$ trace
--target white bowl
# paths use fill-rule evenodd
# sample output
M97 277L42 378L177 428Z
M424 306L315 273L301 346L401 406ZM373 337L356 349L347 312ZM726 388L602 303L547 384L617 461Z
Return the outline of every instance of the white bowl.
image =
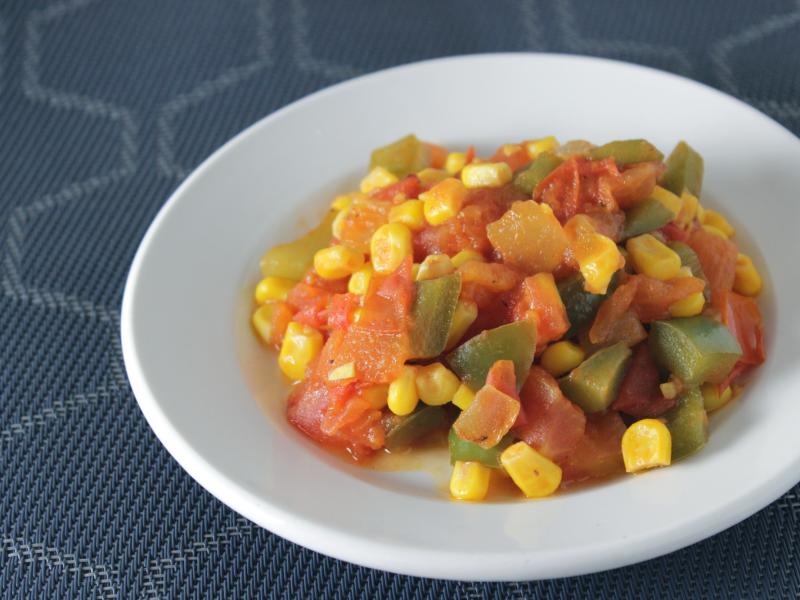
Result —
M401 573L444 578L498 580L568 576L625 565L675 550L730 526L773 501L800 479L800 388L797 308L800 304L797 195L800 188L800 142L781 126L743 103L703 85L652 69L604 60L557 55L505 54L440 59L383 71L324 90L274 113L233 139L202 164L170 198L146 234L132 266L122 305L122 336L125 361L133 390L149 423L166 448L199 483L234 510L285 538L340 559ZM712 435L705 450L673 467L540 500L471 504L451 502L442 488L446 458L436 471L391 472L362 469L322 451L284 421L286 388L277 371L274 354L259 347L249 329L250 292L258 276L258 258L267 247L293 238L315 223L335 193L352 188L366 167L370 150L408 133L458 148L474 142L484 154L503 142L548 134L596 141L644 136L666 151L685 137L706 158L705 205L724 208L739 231L738 237L763 274L768 360L745 395L712 421Z

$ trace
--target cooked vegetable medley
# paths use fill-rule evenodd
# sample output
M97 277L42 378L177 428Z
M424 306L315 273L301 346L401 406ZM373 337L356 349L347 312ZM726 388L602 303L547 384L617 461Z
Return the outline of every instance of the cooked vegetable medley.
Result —
M765 359L761 314L755 300L763 282L751 258L737 251L734 228L723 215L702 205L703 158L683 141L666 157L646 140L621 140L598 146L578 140L560 145L553 136L502 146L489 158L478 158L473 148L454 153L409 135L372 153L370 168L357 191L336 197L319 227L298 240L271 248L260 261L263 278L256 286L253 328L265 344L279 349L278 365L294 384L288 400L288 421L319 443L345 449L360 462L379 452L401 452L446 437L453 468L450 489L453 499L482 501L498 481L509 478L526 497L544 497L573 482L666 466L699 450L707 440L707 415L736 397L745 376Z

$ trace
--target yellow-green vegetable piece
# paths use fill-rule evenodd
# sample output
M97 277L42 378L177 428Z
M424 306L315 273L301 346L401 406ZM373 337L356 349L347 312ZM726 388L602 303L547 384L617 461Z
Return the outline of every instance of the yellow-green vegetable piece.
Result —
M665 414L666 424L670 432L672 440L672 460L675 461L685 457L695 452L704 446L708 438L708 420L702 394L698 388L691 388L678 397L676 406Z
M608 158L614 158L617 165L621 166L643 162L658 161L663 160L663 154L651 143L643 139L633 139L629 140L623 140L613 141L598 147L591 149L588 154L589 159L598 160Z
M433 279L415 282L415 295L412 307L412 322L410 335L411 349L411 358L433 358L442 353L445 349L449 331L458 302L461 286L461 279L459 274L455 273Z
M385 146L376 149L371 153L370 169L380 166L385 168L399 177L414 173L423 169L428 166L429 154L427 147L414 134L410 134Z
M593 354L564 377L559 380L559 384L564 395L570 400L579 406L587 413L594 413L603 411L609 407L617 397L622 380L627 370L632 353L630 349L624 343L620 342L611 346L602 349Z
M693 149L685 141L681 141L675 148L666 160L667 169L662 176L660 184L677 195L681 195L685 189L699 198L702 188L704 169L704 162L702 156Z

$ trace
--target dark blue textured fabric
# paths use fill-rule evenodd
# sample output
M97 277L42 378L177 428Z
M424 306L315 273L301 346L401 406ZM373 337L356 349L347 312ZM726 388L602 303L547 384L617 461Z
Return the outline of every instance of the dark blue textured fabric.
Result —
M438 56L491 51L532 50L591 54L630 60L687 75L744 98L797 133L800 129L800 5L785 0L684 2L641 0L488 2L471 0L385 2L288 0L0 0L0 512L0 593L5 597L244 597L383 598L760 597L796 596L800 588L798 488L748 520L708 540L665 557L616 571L562 580L497 584L428 581L355 567L300 548L250 524L220 504L189 478L158 443L139 411L125 379L118 340L118 314L124 278L140 238L165 199L189 170L233 134L279 107L336 81L388 66Z

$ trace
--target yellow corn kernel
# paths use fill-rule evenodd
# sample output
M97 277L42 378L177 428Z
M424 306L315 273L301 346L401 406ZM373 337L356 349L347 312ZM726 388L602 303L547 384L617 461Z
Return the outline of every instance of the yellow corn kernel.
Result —
M737 258L735 272L735 276L733 288L737 293L747 296L754 296L758 295L762 287L762 279L749 256L740 253Z
M340 381L355 378L356 374L355 363L351 361L351 362L343 364L329 371L328 376L328 381Z
M711 225L702 225L702 228L706 231L724 239L728 239L724 232L715 226Z
M334 218L331 225L331 229L333 237L338 240L342 239L342 235L344 230L344 226L349 215L351 209L348 207L338 212Z
M735 236L735 229L727 220L723 215L716 211L709 209L704 209L701 222L703 225L707 225L715 227L721 231L728 238Z
M363 253L344 245L337 245L319 250L314 256L314 269L319 276L325 279L338 279L349 276L358 270L363 266L365 261Z
M387 406L393 413L399 416L405 416L413 412L417 405L419 400L415 382L416 378L416 371L415 367L408 365L404 365L402 370L400 376L389 384L387 395Z
M641 419L628 427L622 438L621 446L626 472L632 473L659 466L668 466L671 462L672 443L670 431L664 423L655 419Z
M273 339L274 333L273 317L276 305L275 303L267 303L257 308L252 315L252 324L261 339L267 344L272 344L275 340Z
M457 376L440 362L436 362L426 366L418 368L415 382L418 395L421 400L426 404L432 406L439 406L450 402L460 386L461 382Z
M426 192L420 194L419 199L423 201L423 210L426 221L432 225L439 225L451 219L460 211L467 192L463 184L455 178L446 178Z
M449 175L448 171L443 169L426 168L418 172L417 175L422 185L427 186L433 185L447 178Z
M484 262L484 258L483 255L473 250L463 250L455 254L451 259L453 266L457 269L462 265L467 262L472 261L477 261Z
M331 204L331 208L335 210L341 211L346 209L350 207L352 203L352 197L346 194L344 195L339 195L335 197Z
M374 409L379 410L384 408L387 404L389 384L376 384L363 389L362 396L370 405Z
M257 303L260 304L273 300L284 300L287 296L290 290L295 286L296 282L290 279L269 276L262 279L256 286L254 295Z
M677 224L684 227L688 227L697 216L700 209L700 204L698 198L692 194L688 190L684 190L680 197L681 201L681 208L677 218L675 220Z
M450 349L458 343L472 324L477 319L478 308L475 302L459 300L456 306L449 330L446 345L446 349Z
M669 312L672 317L689 317L699 315L703 310L705 303L705 298L703 292L696 292L676 302L669 306Z
M512 178L512 171L508 164L504 162L494 163L474 163L474 162L462 168L461 175L461 180L466 188L488 188L500 187L509 182Z
M616 243L605 235L595 233L593 237L592 249L590 253L577 257L580 271L584 278L584 286L587 291L594 293L605 293L612 276L618 270L624 265L624 260Z
M528 498L544 497L550 495L558 489L562 478L562 471L560 467L539 453L524 442L517 442L504 450L501 455L501 464L514 482Z
M664 397L670 400L674 398L678 395L678 387L674 381L669 381L661 384L659 386L661 392Z
M292 321L288 325L279 354L278 363L281 370L286 376L295 381L303 379L307 367L320 352L323 344L323 337L321 333L312 327Z
M475 397L475 393L469 387L464 384L461 384L451 400L453 404L462 410L465 410L473 401Z
M407 226L410 230L415 231L421 230L426 224L425 220L422 200L416 199L411 199L394 206L389 211L388 219L390 223L401 223Z
M455 267L449 257L443 254L438 254L427 256L420 265L418 272L415 277L415 280L421 281L440 277L451 274L455 271Z
M644 234L630 239L626 242L626 247L636 272L661 280L668 280L677 276L681 267L681 261L679 255L651 234Z
M548 136L543 138L529 141L524 144L529 157L532 160L536 159L540 153L555 150L559 145L558 140L553 136Z
M371 264L366 264L351 275L348 284L348 292L358 295L363 295L367 292L373 272L374 272Z
M656 186L650 197L658 201L673 213L673 218L676 218L680 213L683 203L680 197L679 197L670 191L660 186Z
M379 166L372 169L360 183L360 191L366 194L373 190L381 188L397 182L399 180L397 176L382 166Z
M491 469L478 462L455 461L450 482L450 492L453 499L464 500L479 501L484 499L488 492L491 472Z
M704 383L701 388L705 409L709 412L716 410L728 403L732 397L732 390L730 386L728 386L720 393L718 385L711 383Z
M549 346L543 353L541 357L541 366L548 372L555 377L560 377L578 366L585 358L585 352L580 346L568 341L560 341Z
M375 271L380 274L387 274L396 270L407 256L412 255L412 238L410 229L402 223L391 223L380 226L373 234L370 245L370 250L372 265Z
M460 172L466 164L466 154L461 152L453 152L448 154L445 163L445 170L452 176Z

